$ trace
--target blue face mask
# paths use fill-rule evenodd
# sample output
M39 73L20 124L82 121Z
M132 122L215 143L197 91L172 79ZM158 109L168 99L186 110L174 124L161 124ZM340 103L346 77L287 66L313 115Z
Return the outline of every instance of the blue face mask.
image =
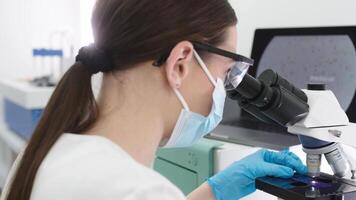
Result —
M198 54L194 50L194 55L200 65L212 83L215 87L212 95L213 101L212 108L210 114L206 117L200 114L190 111L190 110L186 102L180 92L176 89L173 89L184 108L181 112L172 133L170 138L167 143L163 146L164 148L183 147L191 146L204 136L212 131L222 120L226 94L223 81L219 79L215 80Z

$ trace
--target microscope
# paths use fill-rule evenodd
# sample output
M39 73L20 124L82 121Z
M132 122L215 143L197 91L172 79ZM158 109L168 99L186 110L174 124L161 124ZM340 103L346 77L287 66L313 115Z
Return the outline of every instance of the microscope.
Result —
M306 154L306 162L308 170L308 176L297 174L293 177L289 179L285 179L272 177L261 177L256 180L256 188L283 199L301 200L304 199L356 199L355 162L344 151L341 143L356 148L356 141L352 141L352 134L356 134L356 124L350 123L348 118L332 91L326 90L326 86L322 84L309 84L307 90L302 90L297 88L275 72L271 70L266 70L256 79L247 73L241 80L241 70L237 69L232 69L228 74L225 84L228 97L237 101L240 107L257 118L267 123L280 125L287 128L289 133L298 135L300 141ZM334 174L330 175L320 172L321 158L324 155Z

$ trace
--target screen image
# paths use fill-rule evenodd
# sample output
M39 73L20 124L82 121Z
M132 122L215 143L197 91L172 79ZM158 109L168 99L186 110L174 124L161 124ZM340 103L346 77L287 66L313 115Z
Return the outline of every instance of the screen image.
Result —
M333 36L278 36L274 37L266 48L264 53L261 58L257 70L257 76L265 70L271 68L299 88L306 88L308 83L321 83L326 84L327 88L333 91L343 109L347 110L350 106L355 94L356 82L356 53L355 48L349 36L345 35L339 35Z

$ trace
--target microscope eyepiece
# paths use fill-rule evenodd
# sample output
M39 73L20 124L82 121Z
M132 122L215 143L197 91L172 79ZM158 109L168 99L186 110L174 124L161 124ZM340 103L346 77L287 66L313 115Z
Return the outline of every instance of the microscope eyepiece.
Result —
M269 69L265 71L257 78L266 84L270 86L281 86L298 97L300 99L305 102L309 101L306 95L303 91L296 87L292 84L282 77L277 73L270 69Z
M242 96L247 99L253 99L257 97L261 92L263 86L262 85L261 81L258 80L252 77L251 75L247 74L246 74L241 82L236 89L235 87L234 90L240 94Z
M257 79L248 74L247 73L237 87L234 87L230 84L227 88L227 92L229 97L238 101L241 108L263 121L276 123L283 126L287 126L295 123L307 115L309 108L307 101L307 97L303 91L297 88L276 73L271 70L266 70ZM233 75L227 77L227 82L234 79Z

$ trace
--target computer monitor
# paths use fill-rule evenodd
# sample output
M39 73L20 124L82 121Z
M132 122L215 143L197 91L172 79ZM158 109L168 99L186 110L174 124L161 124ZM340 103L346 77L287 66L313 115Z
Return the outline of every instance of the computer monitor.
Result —
M255 77L267 69L272 69L297 87L302 88L306 88L308 83L322 83L326 84L327 88L333 91L338 99L342 107L346 112L351 122L356 122L356 27L314 27L312 28L289 28L267 29L257 29L255 32L251 56L255 61L255 65L251 67L249 73ZM240 110L236 102L231 100L227 100L225 110L224 118L222 124L255 129L260 129L265 131L280 132L286 132L286 128L275 126L261 122L246 112Z

